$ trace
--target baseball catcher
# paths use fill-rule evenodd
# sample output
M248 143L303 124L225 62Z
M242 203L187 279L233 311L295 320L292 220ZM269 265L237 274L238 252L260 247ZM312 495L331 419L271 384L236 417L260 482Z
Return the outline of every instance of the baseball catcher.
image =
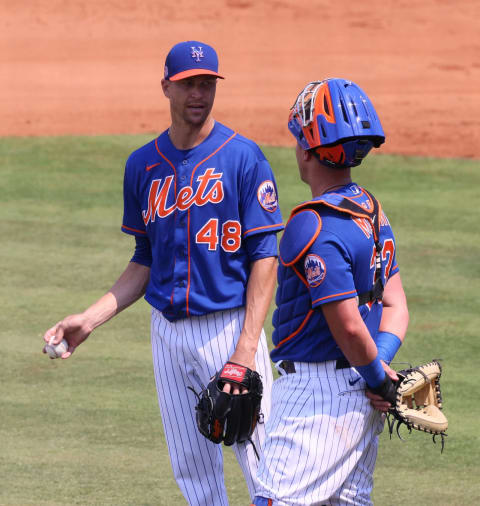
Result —
M440 386L441 366L437 359L432 362L396 372L399 380L390 387L388 393L375 391L391 402L392 406L387 416L390 436L397 421L396 431L400 439L399 429L402 424L406 425L410 432L413 429L433 434L433 442L438 434L442 441L442 453L443 451L448 421L442 410L442 399Z
M198 428L201 434L213 442L218 444L222 442L227 446L247 441L252 442L250 438L257 424L261 417L260 408L263 388L260 376L256 371L232 362L227 362L222 369L213 376L207 387L198 394L193 388L189 387L195 394L198 400L196 407L196 419ZM223 391L226 381L249 391L236 395L231 394ZM254 444L253 446L258 459L258 454Z

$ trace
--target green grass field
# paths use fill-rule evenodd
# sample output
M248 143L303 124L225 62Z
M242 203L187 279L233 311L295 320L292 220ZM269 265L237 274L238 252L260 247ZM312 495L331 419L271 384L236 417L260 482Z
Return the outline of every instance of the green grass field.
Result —
M156 399L149 340L149 307L142 300L100 329L68 361L50 360L41 353L43 332L63 316L80 311L106 292L131 258L133 239L121 233L123 166L128 153L154 136L112 136L20 139L0 139L0 221L1 233L0 334L1 344L0 505L183 505L184 501L172 477ZM450 424L444 454L427 434L405 434L406 443L382 434L375 478L374 503L380 505L480 505L478 406L475 385L478 377L479 337L480 249L478 199L480 165L478 161L424 159L374 155L353 171L357 182L367 187L381 200L396 234L398 257L411 315L410 329L397 361L421 362L436 358L444 359L443 391L445 412ZM264 148L277 176L281 204L285 220L294 204L310 197L307 187L298 180L293 149ZM241 474L231 451L226 449L226 479L232 506L247 506L249 500Z

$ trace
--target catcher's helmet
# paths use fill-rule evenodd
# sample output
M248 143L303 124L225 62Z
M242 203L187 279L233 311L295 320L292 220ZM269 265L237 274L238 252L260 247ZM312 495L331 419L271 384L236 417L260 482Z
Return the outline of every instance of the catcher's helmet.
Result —
M386 140L382 127L372 103L368 97L359 86L348 80L337 78L332 78L321 81L315 81L310 83L300 92L291 110L288 123L288 127L301 147L306 150L312 150L321 162L330 167L345 168L359 165L363 159L373 147L377 148Z

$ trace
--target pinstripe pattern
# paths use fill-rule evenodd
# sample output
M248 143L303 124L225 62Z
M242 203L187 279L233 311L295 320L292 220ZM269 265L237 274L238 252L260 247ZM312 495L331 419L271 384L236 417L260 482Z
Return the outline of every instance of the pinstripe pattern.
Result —
M195 419L196 396L186 387L191 386L197 391L201 390L232 355L243 325L244 309L239 308L170 322L156 309L152 309L151 331L154 372L161 414L169 453L175 478L188 503L197 506L227 506L228 502L223 477L223 467L222 446L210 442L198 432ZM262 411L267 419L270 409L270 392L273 379L265 336L262 331L256 357L256 367L264 382L264 394L262 402ZM244 474L251 497L255 496L257 463L253 448L249 443L232 446ZM259 424L252 438L259 452L265 436L265 425Z
M335 361L319 363L295 363L296 373L282 376L274 382L272 393L272 414L266 426L268 436L265 441L264 454L258 473L261 489L257 496L274 499L274 506L333 505L371 505L370 494L373 484L372 478L377 452L377 437L383 426L381 414L373 409L365 395L365 381L361 379L351 387L348 380L360 377L354 369L335 369Z

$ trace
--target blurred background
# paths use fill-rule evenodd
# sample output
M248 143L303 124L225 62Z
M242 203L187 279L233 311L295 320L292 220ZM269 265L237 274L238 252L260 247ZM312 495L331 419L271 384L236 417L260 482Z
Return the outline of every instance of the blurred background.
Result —
M344 0L312 0L302 3L292 0L178 0L174 2L163 0L0 0L0 136L160 132L165 128L168 112L160 87L165 56L172 45L182 40L200 40L213 45L219 53L221 71L228 78L218 86L216 117L243 134L270 145L293 145L285 125L287 115L296 95L307 82L328 77L343 77L357 82L373 100L384 125L387 141L381 152L448 157L477 157L480 140L480 41L479 36L480 3L476 0L447 1L443 0L373 0L361 3Z

